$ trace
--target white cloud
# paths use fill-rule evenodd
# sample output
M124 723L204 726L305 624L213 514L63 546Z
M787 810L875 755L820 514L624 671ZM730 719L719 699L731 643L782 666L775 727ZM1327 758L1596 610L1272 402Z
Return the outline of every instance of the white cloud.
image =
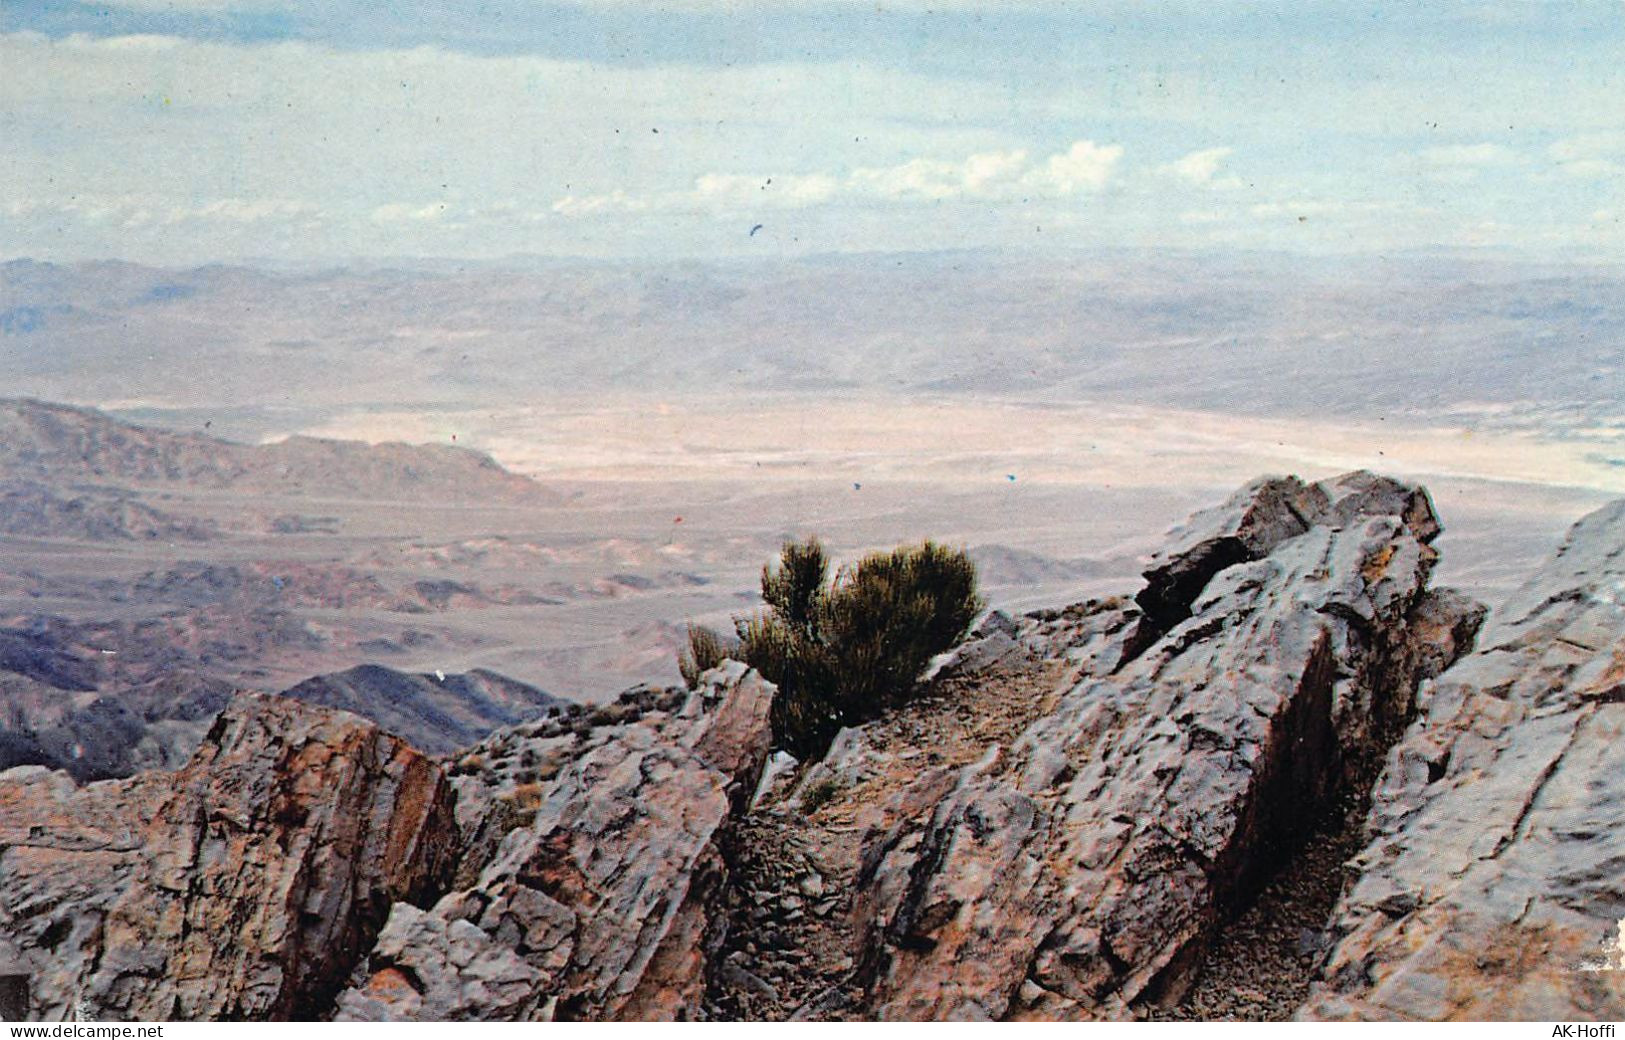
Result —
M1618 177L1625 178L1625 133L1593 133L1560 139L1549 146L1548 155L1565 174L1581 179L1606 179Z
M1513 168L1523 164L1523 156L1503 145L1490 142L1474 144L1438 146L1428 148L1400 157L1398 167L1408 175L1434 184L1447 185L1465 185L1477 181L1485 170Z
M730 213L748 213L768 209L794 209L829 203L910 203L950 201L1009 202L1038 198L1063 199L1104 189L1124 151L1120 145L1101 146L1085 139L1037 164L1030 161L1027 149L977 153L960 160L918 158L888 167L860 167L843 176L834 174L750 175L710 173L697 178L691 190L635 194L621 190L589 195L568 194L552 204L554 213L575 217L608 214L706 209Z
M552 207L553 211L563 216L573 217L600 214L640 212L650 208L650 200L633 196L620 189L610 193L584 196L568 195L555 202Z
M1214 147L1191 152L1176 160L1158 167L1156 171L1159 175L1176 179L1191 185L1221 189L1242 187L1242 181L1235 177L1216 177L1222 166L1235 150L1229 147Z
M430 203L419 205L407 203L390 203L378 206L372 210L371 217L374 221L382 223L413 222L435 222L443 219L447 212L447 203Z
M1251 215L1262 218L1289 217L1293 218L1330 217L1379 212L1389 208L1385 203L1362 201L1358 202L1333 199L1303 199L1301 200L1269 202L1252 205L1248 210Z
M8 200L1 211L12 217L54 216L75 218L92 222L116 224L122 227L169 226L198 222L243 226L290 220L310 221L322 217L321 208L303 200L279 198L258 199L224 198L189 206L177 206L158 196L146 195L74 194L69 196L18 198Z
M694 203L731 209L763 207L772 208L795 208L827 201L834 197L839 188L837 179L821 174L807 175L758 176L727 174L706 174L697 179L690 198Z
M1425 166L1442 169L1451 168L1477 168L1509 165L1519 161L1518 154L1502 145L1491 143L1433 147L1417 152L1417 159Z
M916 159L890 167L856 169L845 181L845 191L853 195L885 199L938 201L956 198L996 198L1012 184L1027 166L1027 154L1024 149L1001 153L979 153L962 160Z
M1050 157L1041 168L1029 172L1023 179L1023 183L1048 193L1067 195L1102 189L1108 182L1124 152L1121 145L1098 145L1089 140L1081 140L1074 143L1067 152Z
M1505 165L1518 161L1516 153L1502 145L1491 143L1482 143L1473 145L1444 146L1425 149L1418 154L1424 163L1435 166L1484 166Z
M238 198L218 199L191 210L171 210L172 214L179 212L182 219L197 219L222 220L237 223L254 223L293 217L314 217L320 214L319 206L301 200L279 199L246 200Z

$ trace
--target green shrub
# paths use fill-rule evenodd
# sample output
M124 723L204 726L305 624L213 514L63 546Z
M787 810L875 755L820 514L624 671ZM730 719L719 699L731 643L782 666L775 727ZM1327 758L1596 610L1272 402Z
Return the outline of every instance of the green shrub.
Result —
M817 537L809 537L805 542L788 542L783 545L777 570L770 565L764 566L760 582L762 597L776 619L811 636L819 601L823 593L828 571L828 561L822 546Z
M865 718L911 694L917 677L933 656L953 646L964 635L983 605L977 593L974 565L964 553L929 542L864 557L853 570L842 572L821 604L819 628L835 659L839 699L850 718Z
M842 725L842 715L832 693L836 686L833 658L827 648L810 635L811 629L800 629L780 620L771 611L737 621L741 658L779 688L770 710L775 744L804 759L814 752L820 754Z
M801 758L821 756L840 727L867 720L912 695L917 677L932 656L949 648L962 637L981 608L974 566L964 552L928 542L869 555L828 581L828 561L817 539L784 544L777 567L764 567L760 586L768 611L736 620L737 655L780 688L772 710L775 742ZM697 657L692 629L690 659Z
M718 665L729 656L730 650L718 633L708 627L690 624L687 630L687 646L679 652L678 663L680 674L690 689L697 687L702 674Z

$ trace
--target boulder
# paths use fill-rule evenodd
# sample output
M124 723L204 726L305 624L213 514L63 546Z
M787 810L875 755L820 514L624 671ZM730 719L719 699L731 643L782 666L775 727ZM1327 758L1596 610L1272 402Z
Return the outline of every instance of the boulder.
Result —
M274 697L242 694L219 716L190 762L178 771L78 786L66 774L29 766L0 774L0 944L18 950L30 1017L54 1020L96 1018L165 1020L312 1018L324 1014L361 953L370 947L392 904L429 898L448 881L456 837L450 788L432 760L359 718Z
M1618 764L1625 743L1625 502L1617 502L1580 520L1556 554L1494 614L1475 651L1422 690L1418 717L1391 752L1372 799L1370 844L1355 862L1360 876L1335 910L1332 928L1336 943L1300 1018L1598 1020L1625 1019L1625 778Z
M635 719L585 732L553 776L484 800L487 821L464 819L473 829L489 831L495 819L504 831L494 848L458 869L467 883L441 898L426 916L410 905L397 906L381 939L338 1002L339 1019L434 1019L446 1016L487 1019L670 1020L699 1017L729 871L721 846L755 789L769 749L772 685L736 662L725 662L675 705L645 710ZM517 742L518 755L532 739L544 754L560 754L554 738L541 732ZM514 745L511 734L499 734L490 743Z

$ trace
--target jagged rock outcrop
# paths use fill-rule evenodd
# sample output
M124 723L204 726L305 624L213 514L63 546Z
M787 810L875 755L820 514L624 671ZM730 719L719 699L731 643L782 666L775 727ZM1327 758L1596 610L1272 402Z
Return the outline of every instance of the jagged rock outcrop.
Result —
M470 842L455 888L426 913L408 905L397 905L378 942L337 1005L340 1019L677 1019L699 1017L728 873L721 845L754 789L769 748L772 686L737 663L726 662L693 691L631 698L595 728L589 718L554 719L496 735L459 759L460 818ZM521 783L510 770L488 773L488 756L531 763Z
M1333 927L1338 940L1300 1018L1602 1020L1625 1018L1625 777L1619 762L1625 743L1625 504L1622 500L1581 519L1557 554L1500 608L1472 653L1421 691L1419 716L1390 754L1372 803L1370 844L1356 861L1359 878L1336 910Z
M928 771L899 797L898 822L873 834L864 855L856 917L867 1012L881 1018L1129 1017L1141 1006L1176 999L1213 929L1313 827L1379 740L1406 718L1417 683L1454 658L1477 625L1476 607L1427 589L1439 524L1423 490L1357 472L1316 486L1288 478L1254 482L1219 509L1197 516L1153 562L1137 604L1102 602L1053 628L1050 640L1073 638L1078 681L1009 746L993 746L979 762L948 774Z
M371 945L392 903L420 901L448 883L456 836L449 784L432 760L361 719L274 697L242 694L220 715L193 759L181 770L77 787L65 774L24 766L0 775L0 945L17 951L13 975L26 977L28 1015L45 1019L109 1017L122 1020L307 1018L323 1015L358 957Z

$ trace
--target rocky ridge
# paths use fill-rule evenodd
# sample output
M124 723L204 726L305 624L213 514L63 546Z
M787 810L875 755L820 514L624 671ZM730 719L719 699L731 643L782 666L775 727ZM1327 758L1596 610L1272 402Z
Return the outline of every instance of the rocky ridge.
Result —
M1425 490L1362 472L1311 485L1290 477L1259 480L1172 533L1139 592L1011 618L995 613L933 668L916 699L872 723L844 731L821 763L769 756L771 684L734 662L708 673L697 690L637 688L597 710L573 706L500 730L437 764L350 715L286 701L238 698L183 770L81 787L38 768L0 775L0 976L25 979L32 1014L55 1018L97 1014L506 1020L742 1018L880 1019L1618 1017L1625 1012L1618 934L1621 805L1606 751L1621 732L1625 503L1583 520L1556 559L1498 614L1471 653L1484 608L1429 581L1440 525ZM225 913L268 925L244 950L195 951L198 933L223 934ZM233 880L276 873L285 846L320 894ZM387 818L342 841L327 840L343 820ZM410 834L411 855L377 855L384 835ZM136 841L131 826L161 804L156 823ZM321 763L322 787L304 782L306 757ZM286 788L302 792L295 810L275 809ZM324 924L287 911L321 904Z
M1426 587L1439 525L1424 492L1365 473L1316 485L1289 479L1256 481L1219 508L1195 516L1154 560L1138 600L1105 600L984 632L958 654L964 667L999 672L1022 658L1068 662L1048 705L1008 742L986 742L974 762L943 769L917 769L877 792L871 780L894 770L891 753L853 732L811 773L835 776L869 803L852 919L859 1015L882 1018L1132 1017L1178 1001L1214 935L1333 808L1378 739L1405 717L1416 682L1448 664L1477 625L1476 607Z

